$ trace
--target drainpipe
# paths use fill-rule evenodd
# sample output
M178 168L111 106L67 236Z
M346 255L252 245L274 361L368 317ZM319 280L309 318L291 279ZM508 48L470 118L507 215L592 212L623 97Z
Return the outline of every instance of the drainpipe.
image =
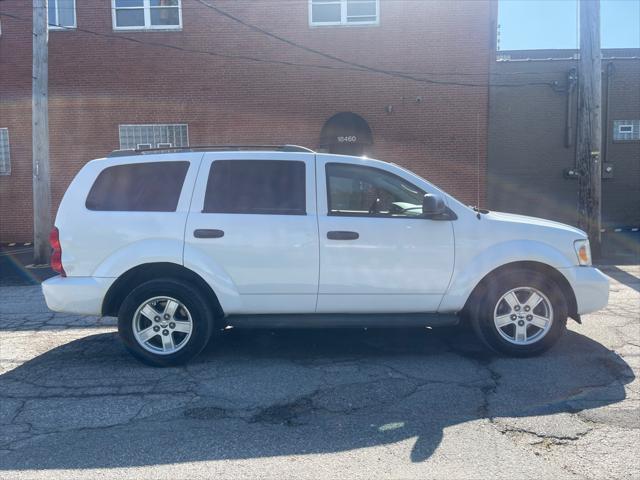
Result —
M609 160L607 155L608 151L609 123L610 101L610 84L612 81L613 76L615 72L615 67L613 62L609 62L606 67L606 71L605 76L606 81L605 86L606 84L605 102L606 102L604 115L603 122L603 148L602 165Z
M574 141L573 120L572 116L573 104L573 91L577 83L577 71L575 67L569 70L567 77L567 87L566 92L567 96L566 105L566 110L565 147L568 148L572 146Z

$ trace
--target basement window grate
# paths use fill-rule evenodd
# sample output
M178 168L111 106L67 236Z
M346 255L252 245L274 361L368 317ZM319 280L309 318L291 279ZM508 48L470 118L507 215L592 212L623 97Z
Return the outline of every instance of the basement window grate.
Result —
M188 147L189 145L187 124L143 124L139 125L128 124L119 126L119 133L120 149L133 149L166 148L168 145L176 147Z
M8 128L0 128L0 175L11 175L10 149L9 140L9 135Z

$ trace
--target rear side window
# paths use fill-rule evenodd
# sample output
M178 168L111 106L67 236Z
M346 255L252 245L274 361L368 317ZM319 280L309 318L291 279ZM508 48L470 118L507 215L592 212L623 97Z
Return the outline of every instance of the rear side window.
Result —
M305 180L305 163L300 161L226 160L213 161L209 174L204 204L203 213L269 214L292 215L306 215Z
M89 210L100 211L135 211L158 212L172 212L176 210L184 180L189 166L189 162L181 161L161 162L120 165L106 168L98 176L90 191L86 201L86 206Z

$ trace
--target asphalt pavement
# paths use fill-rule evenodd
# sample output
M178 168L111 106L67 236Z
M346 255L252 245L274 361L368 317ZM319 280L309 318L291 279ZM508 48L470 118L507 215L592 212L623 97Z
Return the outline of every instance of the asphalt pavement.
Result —
M0 283L0 477L7 478L117 478L271 478L348 479L397 478L537 478L639 478L640 463L640 266L605 266L604 271L612 278L611 301L607 310L583 317L583 326L570 321L569 330L556 347L540 358L512 359L487 354L465 330L394 329L378 330L226 331L220 341L187 367L163 369L145 367L126 353L118 340L114 319L58 314L47 311L37 282L39 275L23 271L11 282Z

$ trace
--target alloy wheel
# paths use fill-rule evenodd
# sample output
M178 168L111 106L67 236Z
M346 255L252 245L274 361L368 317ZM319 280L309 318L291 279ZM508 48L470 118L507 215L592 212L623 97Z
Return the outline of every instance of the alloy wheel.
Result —
M510 290L500 297L494 310L494 325L502 338L515 345L529 345L539 341L548 333L551 328L553 320L553 309L550 301L542 292L532 287L519 287Z
M176 299L169 297L158 296L150 299L140 305L133 316L133 330L134 338L142 348L154 354L167 355L175 353L184 347L190 339L193 329L193 322L191 314L185 305Z

